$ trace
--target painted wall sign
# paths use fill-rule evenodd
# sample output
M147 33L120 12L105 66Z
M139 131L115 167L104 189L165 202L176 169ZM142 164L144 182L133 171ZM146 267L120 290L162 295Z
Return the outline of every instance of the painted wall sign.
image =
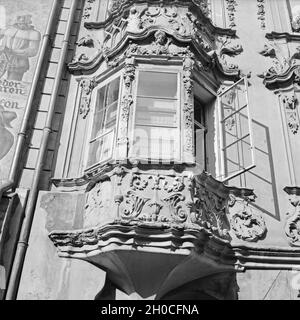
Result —
M20 0L16 1L2 0L0 6L0 182L8 177L9 172L14 152L16 137L19 131L23 116L33 76L37 61L42 35L45 29L52 2L52 0L42 0L38 1L30 0Z

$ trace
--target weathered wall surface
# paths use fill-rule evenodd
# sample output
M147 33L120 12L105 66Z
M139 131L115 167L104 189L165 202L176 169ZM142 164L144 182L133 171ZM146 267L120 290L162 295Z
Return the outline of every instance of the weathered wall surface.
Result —
M52 3L52 0L33 1L29 0L15 1L2 0L0 6L0 150L0 181L7 179L13 156L16 139L21 123L38 57L41 40L46 27L48 17Z
M56 249L51 242L48 237L49 232L53 230L65 229L78 228L82 227L82 223L76 217L76 196L70 196L67 202L65 199L58 208L52 205L48 193L42 191L39 198L37 214L33 223L30 241L18 295L18 299L33 300L38 300L42 299L47 300L93 300L102 288L105 280L105 272L94 266L83 261L70 259L59 258ZM62 213L62 207L66 209Z
M299 272L295 271L279 270L248 270L246 273L237 273L238 292L238 296L240 300L299 300Z

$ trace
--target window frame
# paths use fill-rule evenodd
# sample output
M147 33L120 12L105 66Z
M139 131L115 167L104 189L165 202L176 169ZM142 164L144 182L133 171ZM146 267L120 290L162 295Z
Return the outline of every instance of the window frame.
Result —
M182 121L182 110L181 110L183 96L182 89L183 91L182 79L183 65L173 64L155 65L150 63L138 62L136 68L136 83L133 92L134 101L132 109L132 113L130 114L129 127L129 135L128 158L131 159L153 163L181 163L182 157L182 143L181 139ZM166 159L165 157L164 159L149 157L147 158L142 155L137 155L134 151L133 144L135 136L138 95L138 88L140 76L140 72L152 72L173 74L177 74L177 120L176 127L173 128L177 130L176 138L176 142L179 144L178 148L177 153L174 158ZM149 125L149 127L160 127L160 126L153 126ZM161 128L169 128L162 125Z
M104 80L95 87L92 94L90 105L91 107L88 119L89 122L87 132L87 136L88 138L84 150L86 150L85 155L83 160L84 166L84 173L89 172L105 163L107 163L113 159L114 159L115 155L117 140L118 130L119 126L120 108L121 101L123 90L123 84L122 69ZM119 90L117 104L117 108L116 123L115 127L110 129L106 132L101 135L101 138L110 133L114 131L114 136L112 140L112 146L110 156L89 166L88 167L89 158L89 154L91 146L91 141L97 141L100 137L100 136L92 138L92 132L94 123L96 107L98 96L99 90L118 78L120 78L119 86Z
M216 104L217 110L217 132L216 130L217 137L218 157L218 161L216 178L222 182L225 183L255 168L256 167L255 154L255 147L253 135L252 121L252 117L249 100L248 80L247 76L245 76L221 92L217 96ZM249 136L250 142L251 164L241 169L236 172L226 176L225 163L225 151L228 147L233 145L247 138ZM237 138L237 140L232 143L228 145L224 145L224 140L223 123L225 119L230 117L242 110L243 109L247 109L247 118L249 133L241 138ZM229 116L222 118L222 104L221 100L223 96L239 85L242 81L245 85L244 91L246 104L242 107L237 110Z
M193 140L194 154L195 162L195 166L197 166L197 156L196 137L195 139L196 133L195 129L196 125L199 129L203 130L203 136L204 142L203 140L204 156L203 154L204 161L204 165L203 170L206 171L208 166L208 161L207 140L207 132L206 111L207 106L205 104L201 103L198 97L194 91L194 102L193 100L194 106L194 110L193 125L194 131ZM195 113L197 105L200 107L201 111L202 123L197 120L196 121Z

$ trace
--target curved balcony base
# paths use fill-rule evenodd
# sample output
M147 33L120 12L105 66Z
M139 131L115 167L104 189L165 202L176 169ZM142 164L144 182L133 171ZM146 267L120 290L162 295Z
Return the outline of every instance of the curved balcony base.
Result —
M136 293L143 298L148 298L155 295L158 300L169 292L194 280L215 274L235 271L234 262L227 242L214 236L202 228L181 229L177 227L163 229L154 225L134 225L117 222L105 226L91 229L67 232L61 231L52 231L49 236L58 249L60 257L80 259L91 263L107 272L107 276L114 285L128 295Z

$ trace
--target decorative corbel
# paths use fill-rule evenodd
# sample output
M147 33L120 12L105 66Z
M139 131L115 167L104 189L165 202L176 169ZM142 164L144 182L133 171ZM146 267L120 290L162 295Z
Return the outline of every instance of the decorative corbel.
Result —
M285 227L285 233L289 242L291 246L295 246L300 247L300 187L286 187L285 186L284 191L288 194L290 203L292 206L291 210L287 213Z

